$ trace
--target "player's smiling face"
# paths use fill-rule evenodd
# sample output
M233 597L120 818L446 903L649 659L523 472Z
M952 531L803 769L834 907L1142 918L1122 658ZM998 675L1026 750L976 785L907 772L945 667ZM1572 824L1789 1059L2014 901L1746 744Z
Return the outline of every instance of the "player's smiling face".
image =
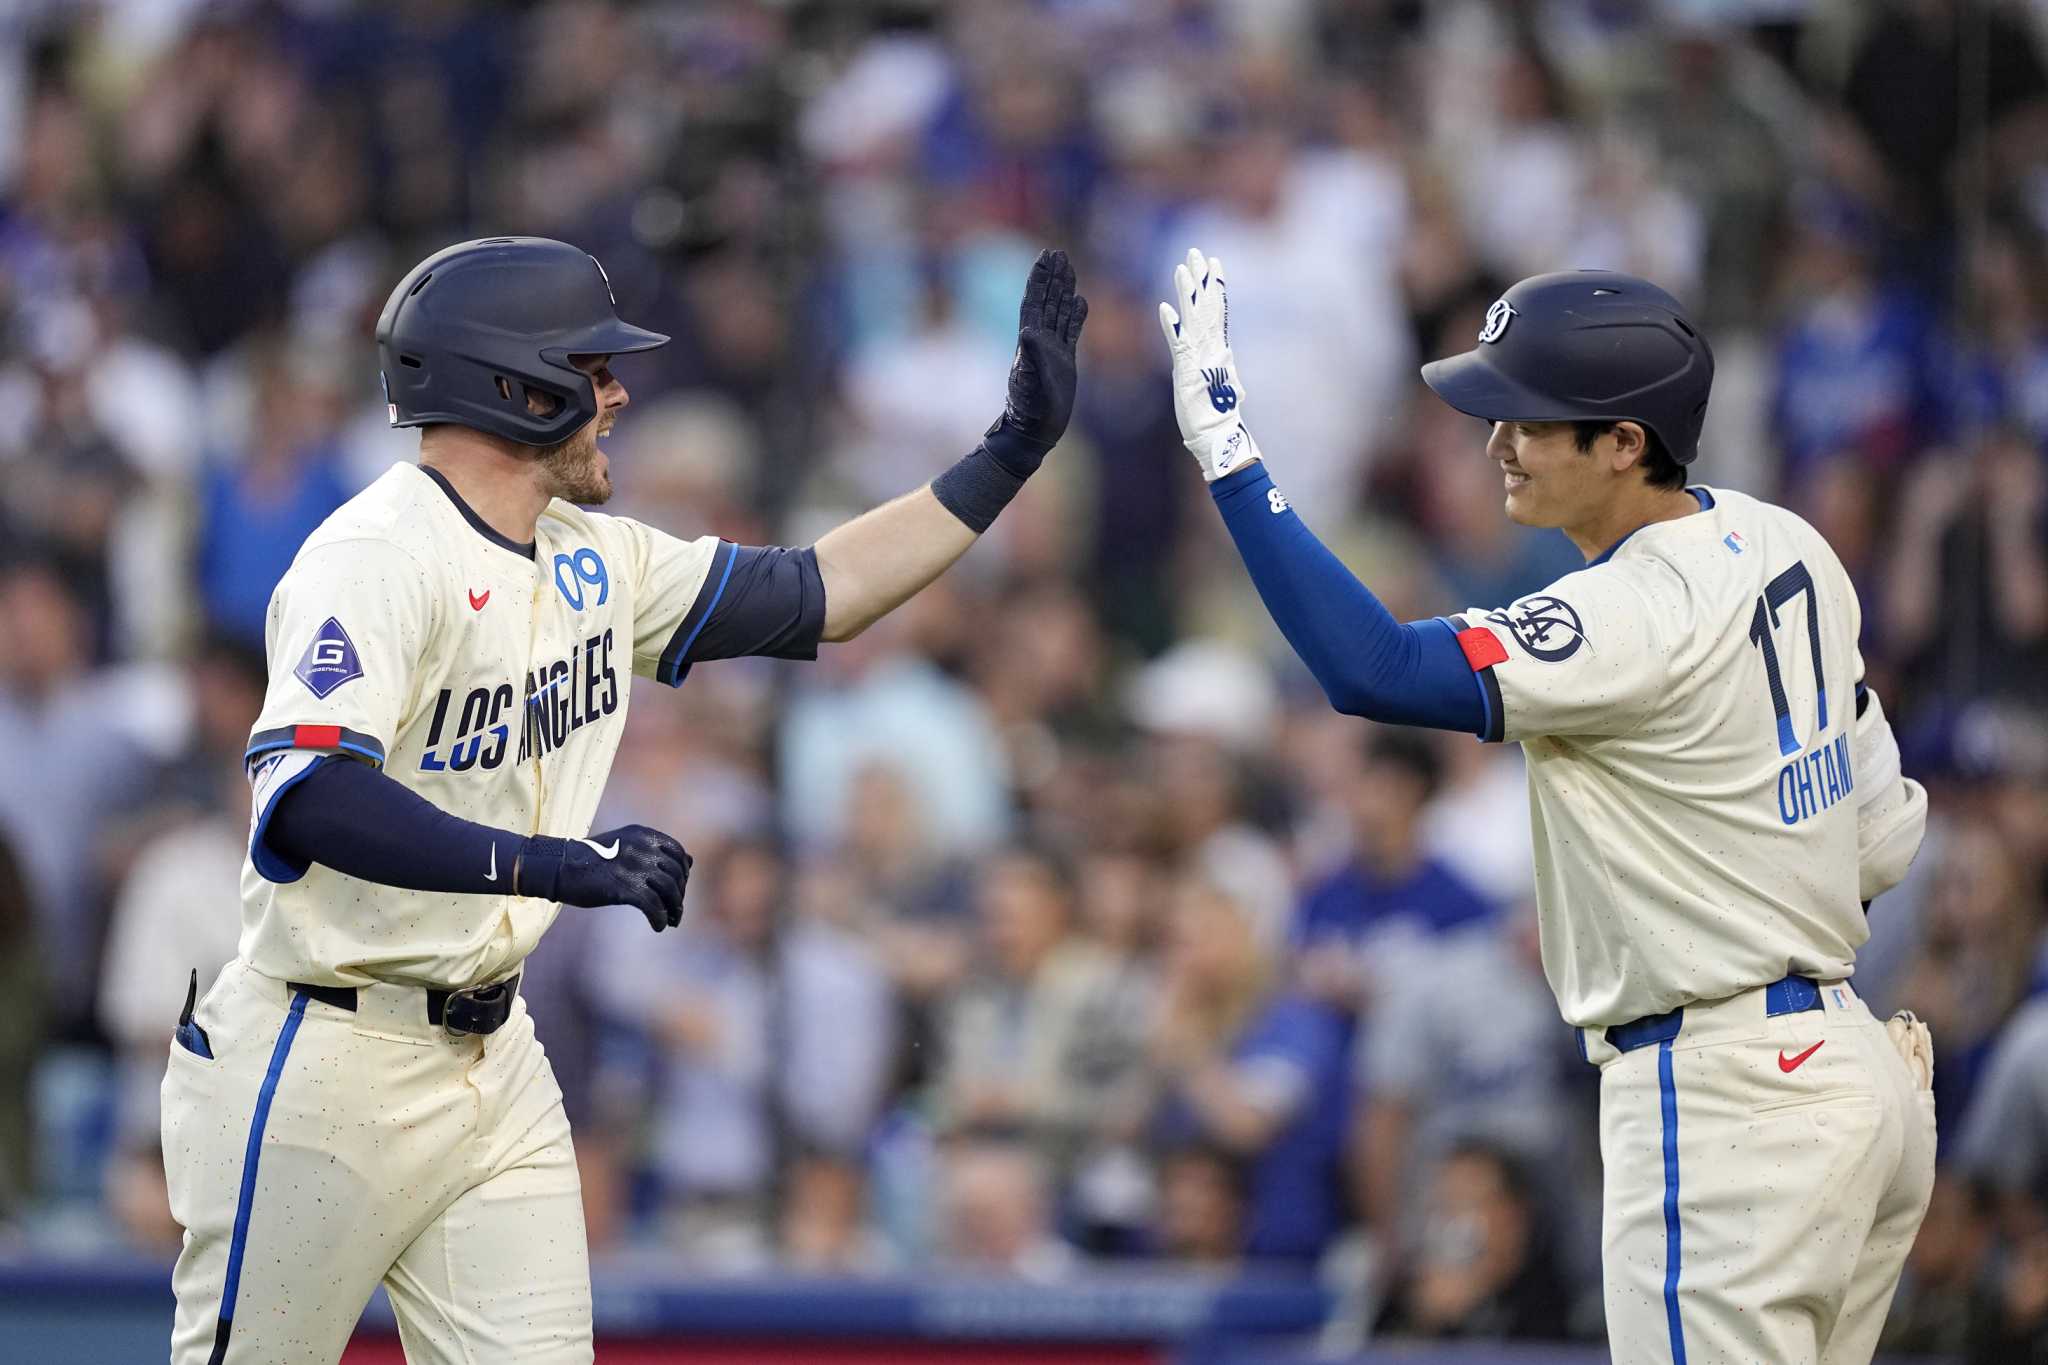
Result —
M578 356L571 357L571 364L591 377L599 405L599 414L564 441L542 449L537 459L552 480L552 495L579 505L592 506L604 504L612 494L608 458L597 442L611 430L620 410L630 401L628 393L609 368L609 356Z
M1571 424L1559 422L1495 422L1485 451L1502 469L1508 518L1522 525L1560 529L1577 523L1607 495L1604 465L1595 455L1599 448L1597 441L1592 452L1579 450Z

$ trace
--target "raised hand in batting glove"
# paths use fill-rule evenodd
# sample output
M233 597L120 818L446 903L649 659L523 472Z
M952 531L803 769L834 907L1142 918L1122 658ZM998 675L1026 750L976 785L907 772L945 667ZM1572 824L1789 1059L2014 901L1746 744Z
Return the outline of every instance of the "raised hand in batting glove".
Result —
M931 492L976 535L986 530L1063 435L1073 410L1077 383L1076 346L1088 313L1088 302L1076 292L1075 272L1065 252L1048 249L1040 252L1029 275L1020 314L1018 343L1010 373L1004 411L987 431L978 447L931 483Z
M513 893L587 907L630 905L640 910L656 933L679 924L692 858L674 837L644 826L630 825L581 839L534 836L527 839L514 863Z
M1071 416L1077 389L1076 347L1089 310L1086 299L1078 294L1075 272L1065 250L1041 250L1029 274L1020 312L1017 348L1009 374L1005 410L989 434L992 439L1003 433L1042 456L1060 440Z
M1176 417L1186 446L1198 461L1206 481L1214 482L1260 456L1260 452L1242 421L1243 388L1229 344L1228 309L1221 262L1191 248L1184 263L1174 268L1175 301L1159 305L1159 319L1171 353Z

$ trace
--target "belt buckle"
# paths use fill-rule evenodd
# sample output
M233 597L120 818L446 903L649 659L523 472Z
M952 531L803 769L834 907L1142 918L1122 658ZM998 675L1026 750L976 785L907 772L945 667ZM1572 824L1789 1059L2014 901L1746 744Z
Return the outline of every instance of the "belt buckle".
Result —
M451 1039L458 1039L474 1033L487 1034L496 1031L509 1015L509 1008L505 1003L510 994L510 981L499 981L481 986L449 993L443 1005L443 1029ZM488 1022L488 1027L474 1027Z

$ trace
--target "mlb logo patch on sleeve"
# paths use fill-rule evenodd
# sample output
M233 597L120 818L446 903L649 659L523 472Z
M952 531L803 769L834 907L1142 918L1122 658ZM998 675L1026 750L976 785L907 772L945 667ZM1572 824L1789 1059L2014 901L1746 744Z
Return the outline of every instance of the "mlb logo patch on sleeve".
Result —
M356 648L336 617L329 617L322 625L293 673L318 698L323 699L345 683L363 676Z

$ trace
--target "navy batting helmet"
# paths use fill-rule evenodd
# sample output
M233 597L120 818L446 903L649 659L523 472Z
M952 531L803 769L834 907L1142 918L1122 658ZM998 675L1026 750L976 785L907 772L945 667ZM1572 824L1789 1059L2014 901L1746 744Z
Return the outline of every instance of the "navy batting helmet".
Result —
M1514 285L1489 308L1477 348L1421 367L1425 383L1456 410L1492 421L1635 420L1652 431L1681 466L1694 461L1715 367L1707 342L1668 293L1644 280L1616 272L1581 270L1533 276Z
M665 344L669 337L620 321L608 278L594 257L567 243L536 237L498 237L460 243L437 252L414 267L389 296L375 331L390 417L394 427L453 422L525 444L548 445L564 439L598 414L594 382L569 362L573 355L607 355L649 350ZM531 411L528 389L553 397L544 413Z

